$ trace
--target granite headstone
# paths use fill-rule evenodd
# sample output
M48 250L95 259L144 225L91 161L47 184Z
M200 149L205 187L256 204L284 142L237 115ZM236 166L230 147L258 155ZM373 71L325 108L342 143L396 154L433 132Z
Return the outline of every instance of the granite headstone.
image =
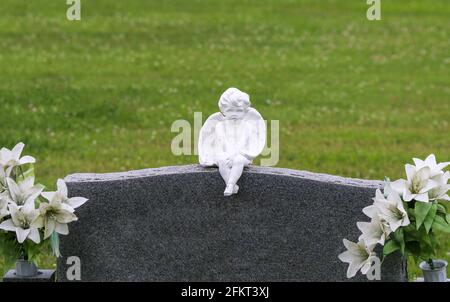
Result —
M88 202L77 209L78 221L70 224L70 235L61 237L61 252L63 256L58 260L57 281L66 281L67 257L78 256L81 262L81 281L346 281L347 264L340 261L337 256L345 250L341 239L357 240L359 232L356 226L356 221L369 221L360 210L371 203L376 189L382 186L381 182L348 178L280 168L248 167L240 180L241 190L238 195L224 197L222 193L224 184L217 168L206 168L196 165L189 165L107 174L76 174L66 177L70 196L81 196L89 198ZM381 270L381 281L406 281L406 262L400 256L393 256L383 263ZM367 281L366 277L359 273L352 281Z

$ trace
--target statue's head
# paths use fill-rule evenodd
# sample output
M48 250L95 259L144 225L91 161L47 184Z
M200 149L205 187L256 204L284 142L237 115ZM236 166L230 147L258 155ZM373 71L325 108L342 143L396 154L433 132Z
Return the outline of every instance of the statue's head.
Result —
M243 92L236 88L228 88L221 96L219 102L219 106L220 110L225 117L231 119L241 119L246 113L251 104L248 94Z

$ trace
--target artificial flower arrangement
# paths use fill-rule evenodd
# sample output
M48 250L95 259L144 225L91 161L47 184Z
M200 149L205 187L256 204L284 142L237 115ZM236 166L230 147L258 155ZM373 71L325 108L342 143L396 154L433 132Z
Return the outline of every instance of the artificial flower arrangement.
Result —
M44 186L35 183L34 168L35 159L30 156L20 157L25 144L19 143L11 150L4 148L0 149L0 254L8 258L8 262L17 259L35 262L37 256L50 246L56 258L60 256L58 234L65 235L69 234L68 223L76 221L75 209L84 204L88 199L80 197L68 198L67 186L63 180L57 180L57 192L44 192Z
M404 256L412 256L416 261L421 260L428 264L430 268L435 269L433 260L436 256L436 250L438 246L438 242L435 236L435 231L450 233L450 215L442 202L450 201L448 193L450 186L447 182L450 178L450 171L442 171L450 162L437 163L433 153L424 160L413 158L415 165L405 164L407 180L401 179L391 182L387 178L383 191L377 189L373 204L361 210L372 220L368 222L358 222L357 227L362 232L356 244L344 238L343 242L347 250L339 255L340 260L349 264L347 272L347 278L354 277L360 269L363 274L367 274L375 257L378 257L374 249L377 245L383 246L381 264L385 257L397 251Z

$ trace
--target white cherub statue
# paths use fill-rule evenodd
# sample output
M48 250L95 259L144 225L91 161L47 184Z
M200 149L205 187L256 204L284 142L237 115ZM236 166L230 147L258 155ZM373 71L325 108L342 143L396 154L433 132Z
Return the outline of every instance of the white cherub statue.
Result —
M226 184L224 195L229 196L237 193L239 188L237 183L243 172L244 167L248 165L262 152L266 142L266 126L262 117L259 112L250 106L249 95L235 88L229 88L224 92L220 98L219 103L220 112L212 114L206 121L200 131L198 148L200 164L204 166L218 166L220 173Z

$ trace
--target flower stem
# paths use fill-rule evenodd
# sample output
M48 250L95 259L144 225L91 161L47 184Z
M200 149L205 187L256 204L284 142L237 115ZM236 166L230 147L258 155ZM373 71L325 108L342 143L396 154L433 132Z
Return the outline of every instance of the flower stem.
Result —
M26 260L28 260L28 256L24 246L23 244L20 244L20 255L21 259Z
M24 181L25 178L22 167L20 165L19 167L20 173Z
M433 260L430 258L428 259L428 263L429 265L431 270L434 270L435 269Z

